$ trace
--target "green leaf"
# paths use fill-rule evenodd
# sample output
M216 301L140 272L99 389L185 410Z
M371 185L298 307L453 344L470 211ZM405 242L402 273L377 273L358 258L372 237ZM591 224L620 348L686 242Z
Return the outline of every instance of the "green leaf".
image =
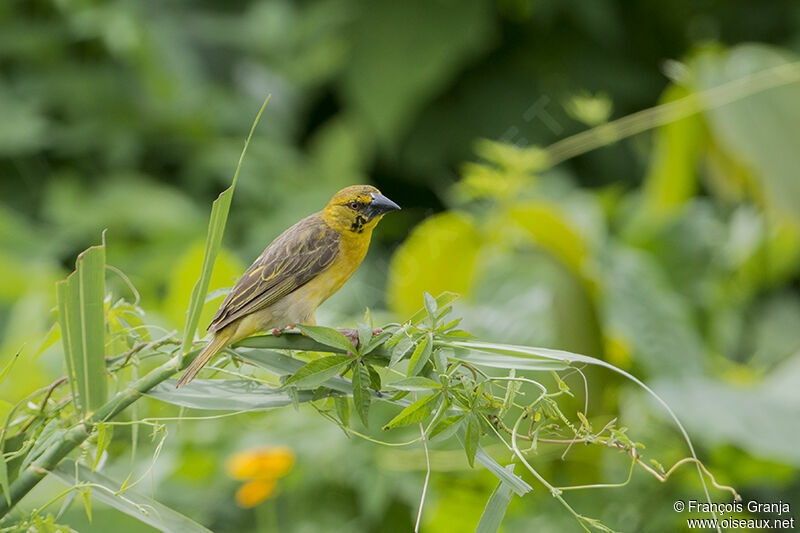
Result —
M9 487L8 465L2 452L3 452L2 446L0 446L0 484L7 503L10 507L11 503Z
M459 296L459 294L449 291L445 291L436 297L436 303L439 308L445 307L450 303L456 300ZM424 307L416 311L407 321L412 324L416 324L422 321L427 315L426 309Z
M369 377L370 387L374 390L378 391L382 388L381 385L381 379L380 375L375 368L371 365L365 364L368 372Z
M260 118L269 100L269 96L262 105L254 121L241 153L233 178L231 186L223 191L213 203L209 224L206 242L203 265L200 277L194 286L188 307L182 346L182 354L186 354L191 351L193 342L207 294L216 257L220 249L233 194L247 149Z
M92 520L91 495L91 487L86 487L80 491L82 495L84 501L84 505L88 520L91 524Z
M430 439L440 436L445 440L459 429L460 422L464 420L466 416L466 412L465 414L450 416L442 419L432 428L428 437Z
M350 402L349 398L337 396L334 400L337 413L341 422L344 426L349 427L350 421Z
M512 496L512 489L505 482L501 481L492 494L486 506L476 529L476 533L497 533L501 525ZM513 474L514 466L513 464L504 468L511 474Z
M64 280L57 283L58 315L70 384L82 416L91 413L104 404L107 398L107 384L105 374L105 325L104 321L105 271L105 243L89 248L80 254L76 262L76 270Z
M390 383L386 385L388 388L406 391L425 391L433 389L441 389L442 385L431 379L420 376L413 376Z
M95 460L92 467L92 471L96 470L103 453L107 448L113 437L113 427L102 422L97 425L97 448Z
M290 376L294 374L308 363L281 353L269 350L239 350L237 353L239 358L242 359L279 377ZM352 386L350 380L341 377L335 376L321 384L331 389L348 394L352 393Z
M9 373L14 364L20 356L22 349L19 349L15 354L9 362L1 372L0 370L0 383L1 385Z
M465 432L464 447L470 467L473 467L480 437L480 425L474 413L467 416L467 424Z
M438 307L437 303L433 296L427 292L423 293L424 306L431 322L431 326L435 328L436 318L436 314Z
M367 387L368 386L369 378L367 371L361 364L356 364L352 374L353 400L355 408L364 425L368 427L368 414L371 401L371 396Z
M410 337L402 337L397 343L392 350L392 353L389 365L389 367L395 366L408 352L414 345L414 340Z
M430 415L435 407L435 402L441 396L442 392L440 392L420 398L404 409L383 428L385 430L417 423L422 421Z
M169 403L185 407L208 410L251 411L271 409L292 404L292 399L288 392L282 389L269 387L252 381L232 380L206 380L196 379L180 389L175 389L175 379L160 384L147 393L147 396ZM313 395L311 391L301 390L297 392L297 401L302 402L311 401Z
M372 336L368 343L360 349L360 354L363 356L367 355L371 353L380 346L391 336L390 332L385 331L373 336Z
M26 456L19 468L19 472L23 471L35 460L51 446L60 440L67 431L60 427L58 419L54 419L49 422L38 436L35 443Z
M373 336L373 329L371 325L367 324L359 323L357 326L358 340L359 344L359 348L363 348L367 346L370 342Z
M415 349L409 361L408 376L412 376L418 374L429 360L431 356L433 343L430 334L423 337Z
M296 373L287 380L286 385L294 385L305 388L312 388L335 376L342 371L345 366L353 362L353 358L348 356L329 356L311 361L298 370Z
M121 494L117 494L119 490L118 483L71 460L67 459L61 462L51 475L68 486L84 483L91 483L102 487L106 490L96 487L91 492L91 497L163 532L170 533L179 531L183 533L211 533L211 531L198 524L189 518L173 510L154 500L151 495L141 495L128 489Z
M330 328L320 326L298 325L298 329L304 334L316 341L330 347L337 348L344 353L349 352L354 354L358 354L358 350L349 339L339 332Z

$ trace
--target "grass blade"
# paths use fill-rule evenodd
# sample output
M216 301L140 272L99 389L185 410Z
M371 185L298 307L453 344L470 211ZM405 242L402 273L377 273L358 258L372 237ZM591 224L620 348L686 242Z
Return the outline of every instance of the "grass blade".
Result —
M20 356L22 349L20 349L12 358L11 360L1 372L0 370L0 383L1 385L9 373L14 364Z
M80 254L76 262L76 270L64 280L57 283L57 294L60 325L70 384L79 409L83 416L91 413L104 404L107 398L107 384L105 376L105 329L103 304L105 291L105 243L89 248Z
M185 516L157 502L150 496L143 496L129 490L117 495L119 488L118 483L98 473L92 471L85 466L70 460L64 460L50 475L69 486L84 483L92 483L91 497L163 532L202 533L211 533L211 531Z
M491 496L486 506L476 529L476 533L497 533L502 523L506 511L512 496L512 490L505 482L501 481ZM513 474L514 466L513 463L505 468L509 473Z
M182 355L192 350L192 344L199 322L203 306L207 295L215 260L220 250L232 198L244 157L256 127L269 100L268 96L260 109L253 123L238 162L231 185L219 195L212 205L201 275L193 289L188 308L182 348Z

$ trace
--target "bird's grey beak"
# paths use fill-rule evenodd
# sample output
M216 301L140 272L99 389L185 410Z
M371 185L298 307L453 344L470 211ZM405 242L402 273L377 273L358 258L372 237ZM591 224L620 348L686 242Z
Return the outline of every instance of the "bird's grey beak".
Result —
M365 208L364 213L368 218L369 220L393 210L401 210L400 206L391 200L379 193L370 193L371 201Z

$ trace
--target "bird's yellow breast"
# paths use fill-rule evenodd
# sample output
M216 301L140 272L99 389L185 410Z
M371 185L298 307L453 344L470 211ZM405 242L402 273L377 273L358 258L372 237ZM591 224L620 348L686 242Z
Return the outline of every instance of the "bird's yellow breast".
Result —
M366 255L371 237L371 230L358 234L340 235L339 251L336 258L328 268L310 281L271 305L244 317L238 323L235 338L240 339L258 332L275 328L279 329L298 324L315 324L315 312L318 306L340 289L356 271Z

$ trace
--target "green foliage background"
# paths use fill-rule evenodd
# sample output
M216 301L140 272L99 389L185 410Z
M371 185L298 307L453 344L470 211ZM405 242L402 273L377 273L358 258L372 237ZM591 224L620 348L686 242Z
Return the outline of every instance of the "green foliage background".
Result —
M214 269L211 290L228 287L274 236L297 219L320 208L338 187L371 182L405 208L382 221L362 270L317 315L321 324L352 327L368 305L378 323L407 316L422 306L422 292L457 291L464 328L487 340L567 349L608 360L646 380L671 403L699 445L699 455L721 482L734 485L746 499L789 501L799 511L800 332L800 151L800 83L783 85L721 107L701 99L702 112L549 168L539 147L661 102L670 102L799 58L800 7L792 0L765 3L668 1L655 4L614 1L499 0L360 2L355 0L195 2L56 0L10 0L0 6L0 368L22 347L20 358L0 388L0 416L21 397L64 374L60 343L37 352L56 320L54 283L72 270L75 256L107 231L107 262L125 272L138 290L149 322L180 331L193 285L200 273L209 204L230 181L248 127L266 94L272 95L239 177L222 252ZM283 531L407 531L412 529L426 464L422 449L381 447L346 435L305 407L169 425L169 437L152 470L152 491L164 502L217 531L267 530L274 519ZM574 506L622 531L673 531L682 524L671 502L701 494L692 467L662 484L639 474L624 488L573 494ZM497 480L481 468L469 469L461 450L432 449L432 476L422 530L447 532L473 530ZM599 425L617 415L665 466L687 455L677 433L643 396L608 373L589 370L590 413ZM233 452L262 444L289 444L299 459L275 498L253 512L236 508L222 464ZM564 447L542 447L536 461L540 471L561 485L623 480L629 464L613 452L579 447L560 460ZM570 531L578 526L539 486L532 496L512 499L503 531ZM150 468L158 438L118 427L109 451L114 479ZM58 521L83 531L150 531L147 527L96 504L91 525L77 502ZM178 410L149 400L138 416L173 416ZM39 487L29 500L43 503L61 489L56 484ZM108 288L133 300L121 278L109 273ZM571 376L576 411L582 406L582 382ZM201 322L203 329L220 301L207 303Z

